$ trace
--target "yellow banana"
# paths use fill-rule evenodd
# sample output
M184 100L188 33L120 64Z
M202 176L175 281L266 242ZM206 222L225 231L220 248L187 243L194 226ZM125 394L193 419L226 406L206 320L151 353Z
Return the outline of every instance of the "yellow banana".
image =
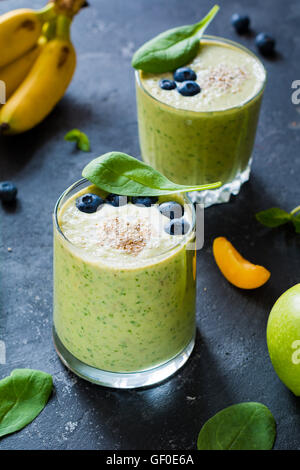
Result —
M9 12L0 16L0 48L1 52L0 57L0 67L4 66L18 58L33 47L41 34L43 23L57 14L54 11L54 4L52 3L45 8L39 11L35 11L31 9L20 9Z
M14 134L23 132L29 130L43 120L51 111L64 94L72 78L76 65L76 55L75 50L67 35L63 34L64 37L57 37L46 43L31 69L23 82L7 102L1 109L0 114L0 126L2 133L9 134ZM70 20L64 17L64 21L67 21L70 25Z
M42 35L41 37L46 39L47 40L53 39L55 37L56 33L56 22L57 24L56 18L52 20L44 23L42 29Z
M40 52L43 45L39 42L31 49L22 56L14 61L5 66L0 69L0 80L5 83L6 91L6 101L10 97L23 81L32 67Z
M42 34L39 38L37 43L27 52L23 55L14 61L3 67L0 67L0 80L5 83L6 91L6 101L8 99L23 81L27 75L48 39L54 37L55 31L55 20L53 20L53 23L51 22L44 23L42 30Z
M80 9L86 6L88 6L88 4L86 0L54 0L55 2L55 7L57 12L61 14L63 14L67 16L72 17L78 13Z
M43 47L49 39L53 38L55 34L55 29L56 21L52 19L52 21L44 23L42 30L42 34L39 38L37 43L27 52L19 58L3 67L0 67L0 80L5 83L6 91L6 101L8 99L23 81L27 75L41 51Z

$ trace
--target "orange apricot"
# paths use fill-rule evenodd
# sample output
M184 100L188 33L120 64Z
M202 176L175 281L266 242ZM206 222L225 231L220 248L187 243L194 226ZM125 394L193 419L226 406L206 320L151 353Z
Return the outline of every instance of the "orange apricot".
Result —
M225 237L217 237L213 243L213 254L216 262L221 272L228 281L237 287L244 289L254 289L259 287L266 283L270 276L270 272L262 266L254 264L243 258L240 254Z

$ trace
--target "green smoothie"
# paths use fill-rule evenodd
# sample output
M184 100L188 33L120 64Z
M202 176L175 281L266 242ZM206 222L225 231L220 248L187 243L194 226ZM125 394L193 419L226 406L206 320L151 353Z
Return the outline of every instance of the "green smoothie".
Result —
M137 83L137 99L140 146L143 159L173 181L183 184L202 184L220 181L225 185L229 185L229 191L236 194L236 187L247 171L253 147L266 76L264 68L256 56L242 46L220 38L205 36L201 41L198 55L187 66L196 73L201 92L193 96L183 96L178 91L178 87L171 90L164 90L158 85L163 78L173 80L173 73L165 73L155 75L136 71Z
M168 219L158 211L158 203L171 198L164 196L152 207L142 207L129 203L120 207L105 204L93 214L81 213L76 206L76 199L84 193L104 194L96 187L85 184L70 196L66 195L58 206L54 232L54 324L56 333L66 349L75 357L87 365L106 371L117 372L132 372L143 371L158 366L175 357L193 340L195 329L195 251L187 249L187 244L193 239L192 210L187 207L184 216L190 226L189 232L183 235L172 235L165 232L164 227ZM178 202L184 203L183 196L176 196Z

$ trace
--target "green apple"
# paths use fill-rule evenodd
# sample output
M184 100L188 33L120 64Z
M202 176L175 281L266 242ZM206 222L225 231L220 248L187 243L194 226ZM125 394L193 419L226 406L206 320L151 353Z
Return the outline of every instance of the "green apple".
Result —
M274 369L282 381L296 396L300 396L300 284L297 284L281 295L272 308L268 321L267 330L267 341L269 353Z

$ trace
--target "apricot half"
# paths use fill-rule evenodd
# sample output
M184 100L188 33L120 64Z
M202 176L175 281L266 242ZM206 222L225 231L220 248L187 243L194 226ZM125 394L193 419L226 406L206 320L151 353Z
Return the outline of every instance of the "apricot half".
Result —
M240 254L225 237L217 237L213 243L213 252L215 260L221 272L228 281L237 287L244 289L254 289L259 287L266 283L270 276L270 272L262 266L254 264L243 258Z

